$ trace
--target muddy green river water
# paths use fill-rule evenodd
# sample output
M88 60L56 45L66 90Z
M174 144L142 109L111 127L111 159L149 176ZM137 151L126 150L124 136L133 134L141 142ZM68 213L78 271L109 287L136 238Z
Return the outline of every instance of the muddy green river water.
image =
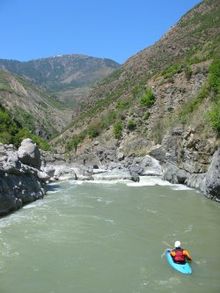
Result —
M15 213L0 220L0 293L137 293L150 292L205 293L220 292L220 205L205 198L195 191L172 185L160 186L160 179L145 179L145 184L105 183L84 183L80 184L72 181L51 185L50 190L43 200L38 201L26 206ZM173 244L175 240L180 240L185 248L189 250L193 258L192 267L193 271L192 275L186 276L174 271L167 263L164 256L164 251L168 246Z

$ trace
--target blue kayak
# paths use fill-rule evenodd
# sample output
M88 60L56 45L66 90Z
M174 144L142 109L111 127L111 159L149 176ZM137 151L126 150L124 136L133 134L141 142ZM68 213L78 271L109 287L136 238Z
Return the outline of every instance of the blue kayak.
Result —
M172 256L170 254L170 249L166 249L165 255L167 260L167 261L171 267L180 272L184 274L192 274L192 269L189 263L187 262L184 264L178 264L174 262Z

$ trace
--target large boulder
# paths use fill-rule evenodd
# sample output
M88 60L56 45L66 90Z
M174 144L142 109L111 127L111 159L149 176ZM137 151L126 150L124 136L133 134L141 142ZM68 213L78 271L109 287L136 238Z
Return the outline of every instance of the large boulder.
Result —
M168 181L174 184L185 184L189 175L186 171L178 168L175 164L169 163L167 162L163 167L163 179Z
M215 199L219 201L220 201L220 146L217 151L214 153L213 158L205 178L206 189L206 193L208 197Z
M27 138L22 141L21 145L18 150L18 157L22 163L33 167L39 169L40 169L41 165L41 161L40 152L37 146L31 139Z
M141 160L140 165L144 170L143 173L143 175L147 175L149 176L153 175L158 176L162 175L162 168L159 162L159 161L152 157L148 155L147 155Z

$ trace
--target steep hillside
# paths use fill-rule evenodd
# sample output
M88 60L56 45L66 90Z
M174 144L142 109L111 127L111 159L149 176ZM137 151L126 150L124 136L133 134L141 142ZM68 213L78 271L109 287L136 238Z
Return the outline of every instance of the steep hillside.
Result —
M12 75L11 73L1 70L0 71L0 102L12 115L19 122L21 126L28 129L34 133L43 137L48 138L56 134L63 129L70 120L72 116L72 112L65 110L61 103L54 98L38 88L34 86L27 80L18 76Z
M119 67L119 64L109 59L104 59L74 54L76 55L65 55L46 58L25 62L21 62L13 60L0 60L0 67L16 74L21 75L29 79L37 85L45 88L49 91L57 96L59 100L65 102L66 106L75 107L79 104L82 99L86 99L90 87L96 82L102 79Z
M89 98L90 106L86 105L81 107L81 115L73 121L73 126L54 141L59 151L70 151L70 158L91 153L92 158L95 154L100 161L110 160L115 161L119 152L127 156L151 153L162 161L169 161L176 164L183 169L192 173L199 173L206 172L212 155L219 144L220 124L220 58L220 2L216 0L205 0L190 11L155 44L132 57L119 69L99 84L90 94ZM105 155L110 149L111 156Z
M24 127L17 121L15 117L11 115L9 111L7 111L0 103L0 144L5 144L9 145L13 144L14 146L18 147L23 139L28 137L32 139L35 143L37 143L40 148L44 150L48 150L50 147L47 141L45 140L41 137L37 135L34 135L29 129ZM3 153L0 154L3 155Z

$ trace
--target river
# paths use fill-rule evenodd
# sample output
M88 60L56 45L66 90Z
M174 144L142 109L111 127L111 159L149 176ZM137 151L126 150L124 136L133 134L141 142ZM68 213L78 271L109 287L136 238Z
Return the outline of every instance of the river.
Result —
M141 183L84 183L80 184L74 181L68 181L51 185L50 190L44 199L28 205L15 213L0 220L0 293L6 293L139 293L148 292L205 293L220 292L220 205L207 199L196 191L169 184L162 186L156 184L164 183L158 179L150 178ZM190 252L193 258L192 268L193 275L182 275L167 265L164 255L164 251L168 246L173 244L175 240L180 240Z

